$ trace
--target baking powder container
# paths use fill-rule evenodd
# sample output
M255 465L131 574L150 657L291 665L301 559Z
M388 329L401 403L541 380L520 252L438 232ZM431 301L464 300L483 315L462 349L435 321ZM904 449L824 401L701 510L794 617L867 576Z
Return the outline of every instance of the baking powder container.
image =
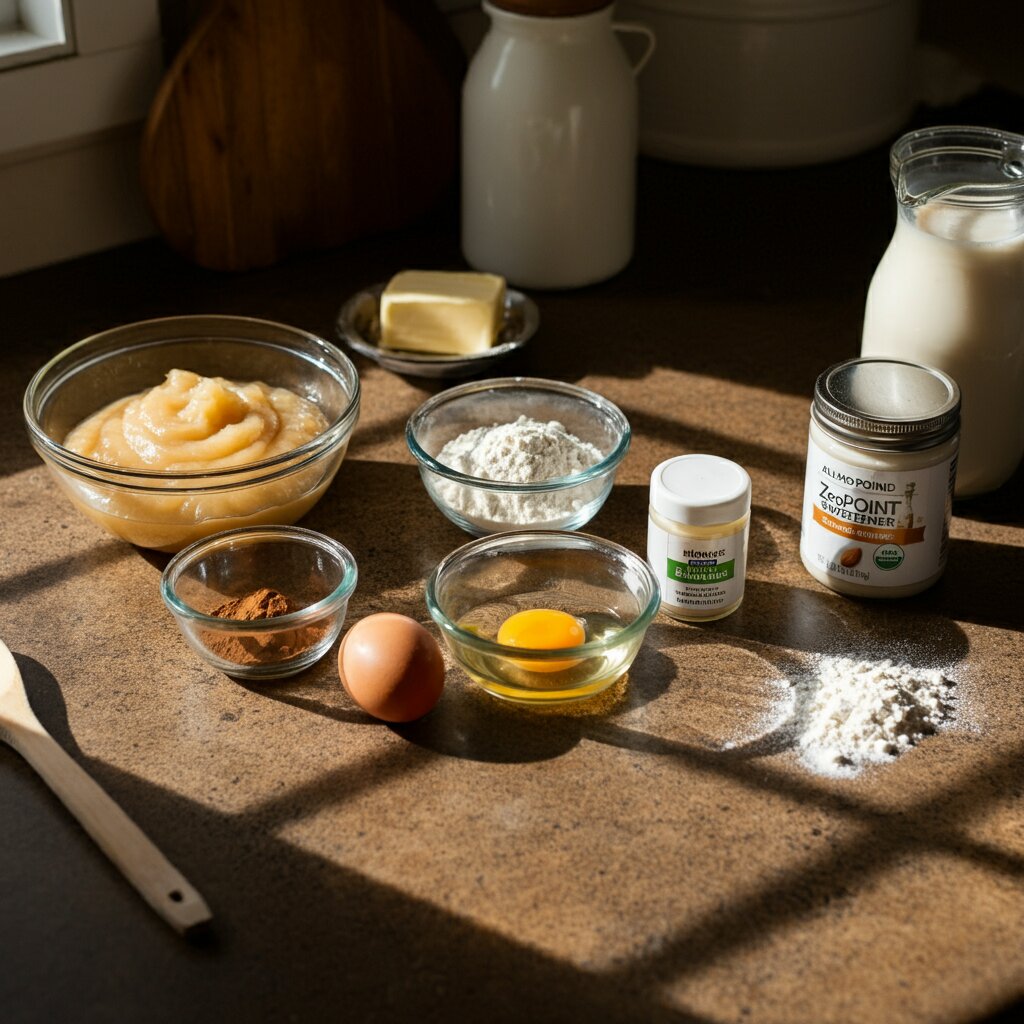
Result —
M960 392L955 380L937 369L903 361L865 358L839 363L818 376L811 410L800 544L802 563L817 580L839 593L862 597L903 597L923 591L940 577L946 564L949 528L959 446Z
M663 612L684 621L708 621L724 617L737 609L743 600L751 500L751 481L745 469L726 459L708 454L693 454L671 458L657 465L651 476L647 558L660 582Z

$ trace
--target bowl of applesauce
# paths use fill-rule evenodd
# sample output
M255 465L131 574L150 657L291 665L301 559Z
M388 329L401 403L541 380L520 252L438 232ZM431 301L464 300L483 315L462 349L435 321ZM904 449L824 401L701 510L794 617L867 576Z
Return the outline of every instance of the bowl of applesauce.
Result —
M141 547L173 553L203 537L237 527L296 522L320 499L339 469L359 413L360 389L356 368L336 346L313 334L291 326L250 318L217 314L163 318L125 325L88 337L58 354L36 373L25 392L23 409L31 443L73 505L111 533Z

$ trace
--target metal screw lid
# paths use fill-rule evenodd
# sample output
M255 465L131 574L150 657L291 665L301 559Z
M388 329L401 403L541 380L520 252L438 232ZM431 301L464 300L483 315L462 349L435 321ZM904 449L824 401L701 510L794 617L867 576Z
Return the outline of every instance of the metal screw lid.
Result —
M835 365L822 373L816 381L811 415L820 425L856 446L890 450L913 450L935 446L958 432L961 400L959 387L952 378L940 370L905 361L876 358L852 359Z

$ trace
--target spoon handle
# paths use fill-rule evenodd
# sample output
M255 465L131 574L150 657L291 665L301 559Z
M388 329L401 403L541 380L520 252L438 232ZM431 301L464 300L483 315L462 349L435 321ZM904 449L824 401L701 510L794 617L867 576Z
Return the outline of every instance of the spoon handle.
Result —
M181 934L208 920L212 916L203 898L166 858L145 834L107 794L62 748L38 723L11 722L9 718L4 724L3 735L36 771L98 845L156 912Z

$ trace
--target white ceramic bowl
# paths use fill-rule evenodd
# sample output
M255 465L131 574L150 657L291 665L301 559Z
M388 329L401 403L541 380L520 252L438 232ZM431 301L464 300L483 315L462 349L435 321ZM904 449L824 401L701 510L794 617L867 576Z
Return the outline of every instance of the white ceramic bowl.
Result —
M655 31L658 46L640 78L640 150L652 156L712 166L791 166L835 159L864 150L892 136L906 121L914 104L913 55L917 26L916 0L619 0L616 15L641 21Z

